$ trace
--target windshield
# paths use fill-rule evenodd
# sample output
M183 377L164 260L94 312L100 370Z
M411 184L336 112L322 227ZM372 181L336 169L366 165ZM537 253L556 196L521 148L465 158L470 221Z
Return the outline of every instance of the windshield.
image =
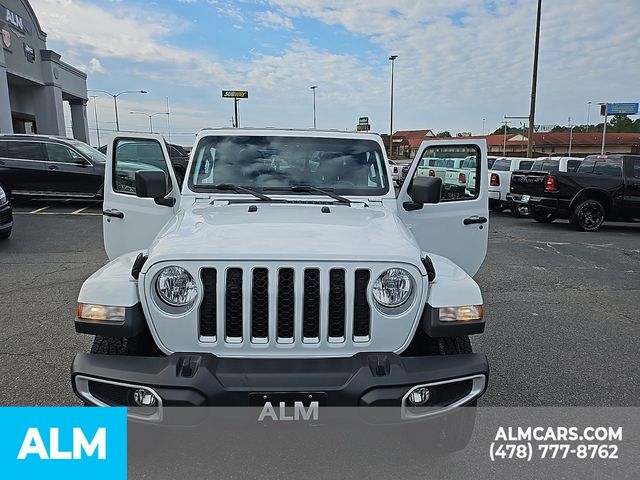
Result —
M212 136L203 138L198 145L189 177L190 187L197 191L216 191L216 185L229 184L247 187L255 190L288 191L295 186L310 186L332 190L337 193L359 195L384 195L388 190L387 170L379 143L369 140L298 137L231 136Z
M84 143L80 142L71 142L74 148L81 152L84 155L89 158L89 160L101 163L105 163L107 159L106 155L105 155L96 149Z

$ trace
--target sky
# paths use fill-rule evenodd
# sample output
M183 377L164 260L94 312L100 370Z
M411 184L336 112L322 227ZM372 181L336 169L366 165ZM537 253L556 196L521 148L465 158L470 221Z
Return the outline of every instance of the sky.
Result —
M118 99L121 130L149 131L149 118L128 112L165 112L168 97L170 107L170 130L166 115L154 116L154 130L183 145L192 145L195 133L203 127L230 127L234 102L221 96L222 89L249 90L249 98L240 102L240 126L310 128L313 124L313 98L311 86L317 85L317 128L354 130L360 116L369 116L372 131L388 133L390 126L390 55L398 55L394 72L394 129L427 129L478 134L495 130L506 116L528 116L536 10L535 0L168 0L152 2L140 0L30 0L47 36L47 46L62 55L62 60L88 72L88 88L108 91L147 90L147 95L124 94ZM543 0L536 124L587 123L588 102L636 102L640 100L640 36L636 35L640 19L640 0ZM116 128L112 98L92 92L88 110L92 145L97 145L94 100L97 111L102 142ZM590 107L591 123L601 121L596 106Z

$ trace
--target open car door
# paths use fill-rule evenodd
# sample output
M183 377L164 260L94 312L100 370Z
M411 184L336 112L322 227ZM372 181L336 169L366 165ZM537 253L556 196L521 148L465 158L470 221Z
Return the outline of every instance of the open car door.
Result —
M103 230L104 244L107 255L111 260L127 252L147 249L160 230L178 210L180 201L180 192L164 140L161 135L147 134L117 134L108 146L105 173L103 213ZM137 171L161 171L165 173L167 183L166 196L167 201L159 204L155 198L138 198L136 188L136 175Z
M411 166L398 195L398 215L413 233L423 251L430 252L446 257L462 268L470 275L474 275L482 264L486 255L488 240L488 186L487 149L485 140L462 139L458 140L430 140L422 143ZM443 180L439 203L415 203L411 196L411 188L415 178L421 175L428 175L429 169L418 168L423 160L435 158L451 160L465 159L454 163L466 166L455 170L456 175L448 175ZM471 178L468 170L475 165L476 172L475 178Z

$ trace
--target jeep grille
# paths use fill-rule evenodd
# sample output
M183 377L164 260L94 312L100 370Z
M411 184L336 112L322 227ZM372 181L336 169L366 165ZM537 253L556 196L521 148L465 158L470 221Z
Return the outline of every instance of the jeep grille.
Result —
M351 283L353 290L351 306L347 301L345 268L330 268L328 278L322 278L320 268L279 268L271 283L268 268L255 268L247 270L240 268L229 268L221 272L214 268L203 268L201 272L201 279L204 290L203 298L199 310L199 334L203 341L215 341L220 334L226 343L239 343L248 340L256 344L267 344L274 340L279 343L318 343L322 341L338 344L344 342L347 334L346 317L353 318L353 323L349 329L353 342L365 342L369 340L371 321L371 309L366 295L371 272L366 269L356 269L349 272L353 279ZM321 316L322 291L326 297L327 313L325 325ZM224 303L224 318L218 319L217 305L221 299ZM243 310L243 295L248 295L250 299L248 311ZM304 301L300 304L296 304L297 293ZM352 315L347 315L347 308L352 308ZM303 281L296 283L298 274ZM269 303L272 298L276 306ZM247 281L250 288L244 288ZM297 292L297 288L301 288L302 292Z

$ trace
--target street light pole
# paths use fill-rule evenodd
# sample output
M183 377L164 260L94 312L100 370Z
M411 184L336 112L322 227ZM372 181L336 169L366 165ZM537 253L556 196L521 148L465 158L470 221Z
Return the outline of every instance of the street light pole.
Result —
M539 49L542 0L538 0L537 5L536 31L535 36L534 56L533 65L531 96L529 119L529 126L527 142L527 157L531 158L533 154L533 139L535 116L537 80Z
M101 146L100 143L99 125L98 121L98 117L96 100L98 96L96 95L92 95L91 98L93 98L94 102L94 112L96 125L97 143L98 148Z
M574 125L572 125L572 121L571 117L568 117L568 122L570 130L570 134L568 152L568 156L571 157L572 147L572 137Z
M316 129L316 92L317 86L315 85L310 87L313 93L313 129Z
M482 121L482 134L484 137L485 133L485 124L486 118L483 118Z
M587 103L588 106L587 111L587 115L586 130L587 134L589 132L590 112L590 110L592 102L590 101L588 102Z
M149 121L150 131L153 135L153 127L152 118L157 115L165 115L169 116L169 112L158 112L151 114L144 112L131 111L130 114L144 115L148 117Z
M607 104L605 103L601 103L598 105L604 105L604 122L602 136L601 153L599 154L604 155L605 149L605 141L607 125L608 115L608 111Z
M399 57L396 55L392 55L388 58L391 62L391 81L390 104L390 124L389 147L389 157L392 158L393 138L393 117L394 95L394 66L395 60Z
M116 94L103 90L95 90L87 90L89 91L103 93L113 97L114 103L115 116L116 124L116 130L119 131L119 121L118 110L117 99L120 95L127 94L147 94L148 92L144 90L129 90L120 92Z

